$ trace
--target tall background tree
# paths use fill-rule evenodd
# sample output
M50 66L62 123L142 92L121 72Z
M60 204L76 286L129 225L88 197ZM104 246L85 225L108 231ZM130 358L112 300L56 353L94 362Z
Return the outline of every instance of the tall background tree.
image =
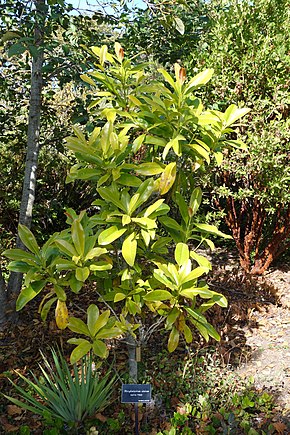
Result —
M81 206L82 199L86 202L85 195L89 193L83 183L79 183L79 192L77 185L66 187L65 182L66 167L69 157L63 147L63 139L68 133L67 128L71 121L83 123L87 121L87 114L84 108L85 101L83 84L78 87L82 70L86 68L81 46L89 41L98 43L100 39L107 40L114 36L109 23L112 18L108 17L106 24L102 13L95 12L94 16L68 15L73 7L64 1L54 1L16 2L7 0L1 3L2 64L1 71L1 86L2 94L0 112L2 125L1 138L2 151L1 162L3 176L1 180L2 211L1 220L1 246L5 248L13 244L14 237L17 232L17 224L21 223L30 228L32 221L32 209L34 205L34 220L41 223L38 234L40 238L45 237L45 232L56 229L55 225L65 221L63 210L65 204L75 203L77 197ZM4 324L8 314L14 312L13 306L21 285L21 274L11 274L7 280L1 271L0 290L1 305L0 324ZM36 179L39 178L36 202ZM21 247L21 241L17 238L16 246Z
M212 109L222 109L229 103L250 107L251 111L247 127L240 125L239 135L248 145L248 151L231 152L220 167L213 171L206 171L198 183L207 186L209 219L225 221L232 233L240 258L241 265L245 271L254 274L262 274L289 246L290 225L289 192L289 42L288 36L290 23L288 1L256 0L252 2L233 0L225 1L213 0L208 2L199 1L190 3L192 19L190 13L185 14L181 6L175 6L176 15L184 20L186 32L175 40L165 26L157 26L149 11L138 11L136 20L124 36L124 45L128 36L128 48L134 50L133 40L150 56L160 62L165 62L169 59L178 57L180 63L186 66L188 75L194 74L206 66L215 68L215 73L213 79L203 95ZM152 33L154 44L150 43Z

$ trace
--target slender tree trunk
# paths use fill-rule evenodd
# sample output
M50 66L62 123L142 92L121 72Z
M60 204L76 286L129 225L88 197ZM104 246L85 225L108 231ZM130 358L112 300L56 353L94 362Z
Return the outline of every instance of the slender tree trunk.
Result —
M36 184L36 174L38 161L39 151L40 121L41 102L43 82L42 75L43 59L44 59L42 46L43 42L44 12L45 0L34 0L36 10L35 37L35 45L38 49L38 55L32 59L31 80L31 85L29 111L27 138L27 148L25 170L19 218L19 223L25 225L30 229L32 220L32 211L35 198ZM8 281L7 290L7 299L9 315L9 320L15 320L16 316L15 311L15 302L21 288L22 280L22 274L18 273L11 273ZM17 234L16 248L23 248L23 244ZM0 325L3 314L0 307Z
M3 277L1 267L0 270L0 328L1 330L1 325L4 325L6 322L6 314L7 300L7 296L6 285L5 281Z
M136 351L137 345L136 341L132 335L128 334L126 338L128 351L129 372L130 382L137 383L138 377L138 365L136 359Z

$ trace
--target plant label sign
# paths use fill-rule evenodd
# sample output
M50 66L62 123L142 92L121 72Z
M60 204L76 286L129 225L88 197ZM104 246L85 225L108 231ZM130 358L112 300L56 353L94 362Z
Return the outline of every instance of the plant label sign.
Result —
M147 403L151 402L151 385L149 384L123 384L122 386L121 403Z

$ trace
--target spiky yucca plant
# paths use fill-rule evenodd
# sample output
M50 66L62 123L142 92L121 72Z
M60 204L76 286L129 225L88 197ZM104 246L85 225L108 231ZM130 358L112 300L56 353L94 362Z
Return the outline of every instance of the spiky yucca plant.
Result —
M50 420L60 420L67 424L72 428L77 428L84 422L86 418L102 410L109 404L115 377L111 375L110 370L101 380L95 370L91 355L86 355L78 365L74 364L71 370L61 352L51 348L53 364L50 363L45 355L41 352L43 364L39 364L42 376L39 380L34 373L31 372L34 382L21 374L17 373L20 378L26 383L29 391L27 391L10 380L20 396L25 402L10 396L3 395L16 405Z

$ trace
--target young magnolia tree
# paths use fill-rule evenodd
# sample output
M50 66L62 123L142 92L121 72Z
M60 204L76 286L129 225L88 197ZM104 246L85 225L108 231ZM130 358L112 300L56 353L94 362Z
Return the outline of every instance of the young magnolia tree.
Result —
M125 335L129 346L131 366L130 375L136 381L137 371L135 349L147 340L156 327L162 324L168 334L168 351L174 351L180 340L190 344L193 339L192 330L194 326L207 341L211 337L219 341L219 335L205 317L205 312L215 304L225 307L227 302L224 296L209 289L204 280L211 266L207 259L196 252L196 248L203 244L213 249L213 243L209 238L210 234L225 236L215 227L202 223L196 217L202 198L202 191L194 186L194 172L210 162L211 156L221 163L224 148L243 145L237 141L227 140L227 134L232 132L232 125L249 110L230 106L224 113L205 109L201 101L195 95L195 91L210 80L214 70L208 69L187 81L185 69L176 63L174 78L164 69L159 69L160 79L151 82L145 71L148 65L124 58L124 49L116 42L114 54L109 53L107 47L91 47L90 54L95 56L96 62L86 75L82 76L83 80L92 87L94 94L90 107L95 126L86 133L74 127L75 136L67 137L66 146L74 155L77 162L70 170L67 181L88 180L96 186L96 196L89 213L83 211L78 215L71 209L66 211L68 228L51 236L43 246L39 247L34 236L27 227L20 225L19 234L27 250L17 249L7 250L3 253L10 259L9 270L25 273L24 285L17 301L17 309L21 310L28 302L42 293L40 308L41 318L45 320L51 307L55 306L56 323L60 329L68 328L80 336L69 340L75 347L71 355L71 362L75 362L91 350L101 358L106 358L108 351L105 340ZM88 307L86 322L69 314L67 306L71 291L80 295L89 282L94 289L92 304Z

